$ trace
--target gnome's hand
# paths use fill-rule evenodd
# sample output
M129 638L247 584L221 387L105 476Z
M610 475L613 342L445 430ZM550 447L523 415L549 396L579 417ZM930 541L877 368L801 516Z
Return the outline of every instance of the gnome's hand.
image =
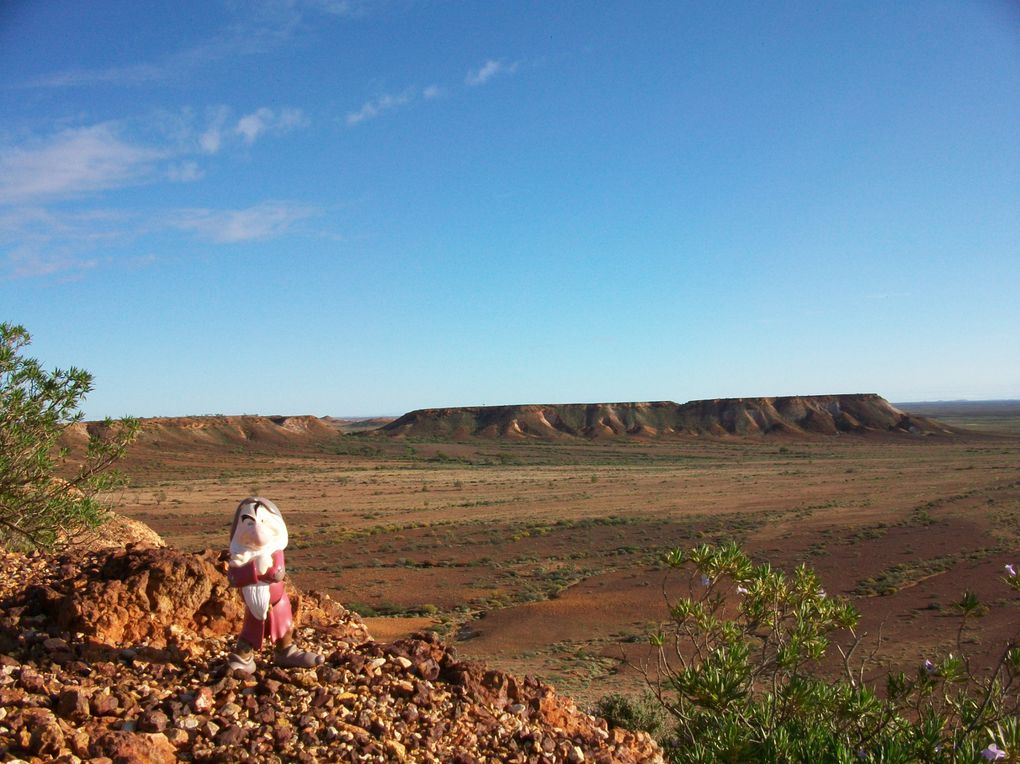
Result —
M272 565L268 567L260 577L261 581L272 582L279 582L283 580L285 576L285 564L282 552L278 551L272 555Z
M272 567L274 563L272 555L263 553L255 558L257 572L260 577L265 575Z

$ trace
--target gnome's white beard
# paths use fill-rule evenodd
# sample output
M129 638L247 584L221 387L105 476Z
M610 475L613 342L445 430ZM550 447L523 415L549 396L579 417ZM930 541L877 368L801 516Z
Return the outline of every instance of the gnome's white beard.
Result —
M267 617L270 605L270 584L260 583L242 587L241 593L248 609L257 620L264 621Z

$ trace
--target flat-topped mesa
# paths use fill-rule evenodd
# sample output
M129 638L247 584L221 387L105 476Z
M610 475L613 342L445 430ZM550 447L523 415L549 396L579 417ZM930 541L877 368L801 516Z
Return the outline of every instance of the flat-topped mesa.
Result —
M537 404L414 410L376 431L385 435L451 439L456 440L470 437L495 439L652 438L680 436L747 437L781 434L804 437L842 434L892 433L918 435L952 435L954 430L933 420L902 412L876 393L743 398L700 400L679 404L670 401L573 404Z
M141 419L138 440L132 450L148 447L191 449L195 447L204 448L251 448L273 451L313 448L320 443L337 439L339 430L316 416L207 415L180 417L157 417ZM66 445L82 447L89 435L101 434L106 424L94 421L73 424L64 435Z

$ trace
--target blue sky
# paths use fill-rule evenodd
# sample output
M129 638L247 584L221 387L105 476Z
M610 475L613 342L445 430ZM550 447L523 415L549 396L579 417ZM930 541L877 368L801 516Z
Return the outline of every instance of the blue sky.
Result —
M1010 2L648 3L301 0L160 3L11 1L0 10L0 319L25 325L33 335L31 353L50 367L83 366L97 378L84 410L89 417L232 413L393 414L429 406L877 392L892 400L1020 397L1020 11Z

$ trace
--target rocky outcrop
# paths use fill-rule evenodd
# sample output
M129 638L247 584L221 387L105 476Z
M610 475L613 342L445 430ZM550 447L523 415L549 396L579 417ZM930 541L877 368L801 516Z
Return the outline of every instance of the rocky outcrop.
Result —
M476 762L662 762L658 747L647 736L609 728L536 679L516 677L461 660L431 632L389 644L372 641L358 617L324 596L294 592L300 644L328 657L316 669L284 670L272 667L264 654L254 677L228 674L224 664L240 619L240 598L226 587L224 559L217 553L187 554L168 548L128 548L79 556L0 554L0 758L70 762L101 758L115 762L232 761L326 761L471 763Z
M420 437L453 440L469 438L558 440L575 438L750 437L777 435L808 437L854 434L952 435L955 430L930 419L905 413L874 393L840 395L721 399L694 401L683 404L668 402L525 405L414 410L378 430L378 434L399 437Z

